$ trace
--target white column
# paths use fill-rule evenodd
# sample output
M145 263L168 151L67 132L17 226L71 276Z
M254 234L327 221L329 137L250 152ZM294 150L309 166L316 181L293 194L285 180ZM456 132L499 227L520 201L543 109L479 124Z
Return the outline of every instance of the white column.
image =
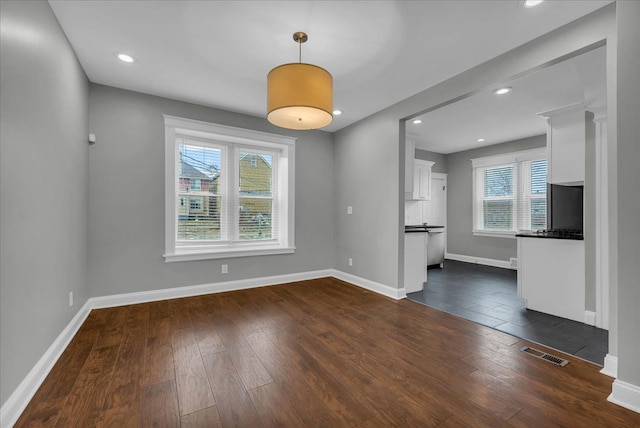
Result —
M608 228L608 203L607 188L608 184L607 151L607 119L606 110L594 113L594 122L596 127L595 138L595 185L596 212L595 221L596 227L595 234L596 258L595 262L596 270L595 284L596 288L596 327L609 330L609 258L608 243L609 239Z

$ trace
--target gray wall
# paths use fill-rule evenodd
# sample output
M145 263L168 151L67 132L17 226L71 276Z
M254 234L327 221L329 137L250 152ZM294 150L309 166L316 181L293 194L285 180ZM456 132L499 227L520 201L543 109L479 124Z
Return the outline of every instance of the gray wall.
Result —
M617 172L619 189L618 212L619 239L618 244L618 326L619 330L618 379L640 387L640 310L640 229L640 167L640 122L637 115L640 110L640 30L638 23L640 19L640 2L626 2L618 2L618 48L617 52L619 57L617 73L618 83L617 97L618 119L618 145Z
M400 159L404 160L404 153L401 157L398 148L398 121L392 118L375 116L335 133L335 199L336 203L334 217L336 222L335 237L335 267L339 270L389 286L397 288L398 268L397 258L399 241L400 228L404 221L404 212L401 218L397 202L404 197L404 188L400 192L398 173ZM353 215L347 215L347 207L353 206ZM349 257L353 258L353 267L348 266Z
M432 168L432 172L439 173L447 173L446 155L434 152L421 149L416 149L414 157L418 159L435 162Z
M88 81L47 2L24 2L2 1L0 5L1 26L0 65L0 370L0 402L4 403L74 316L88 298L87 274L88 162ZM75 305L69 308L68 292L74 292Z
M90 148L89 274L92 297L151 290L325 269L333 267L333 193L334 183L332 134L322 132L296 132L274 127L263 118L252 117L100 85L90 84L90 132L96 134L97 143ZM296 204L296 250L295 254L165 263L163 257L164 245L164 128L163 114L298 137L296 144L295 186ZM220 266L228 263L229 273L222 276Z
M455 153L447 155L448 177L447 208L448 238L446 250L450 253L497 260L508 261L512 257L517 257L517 243L515 238L474 236L472 232L472 213L473 209L472 196L472 170L471 159L537 148L546 147L546 134L514 141Z

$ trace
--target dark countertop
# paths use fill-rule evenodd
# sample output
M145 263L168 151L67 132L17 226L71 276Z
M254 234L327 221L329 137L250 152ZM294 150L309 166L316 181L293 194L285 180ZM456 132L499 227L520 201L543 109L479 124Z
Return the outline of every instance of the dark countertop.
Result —
M521 232L514 235L517 237L537 238L550 239L573 240L584 240L584 236L571 235L565 236L561 235L547 234L542 234L535 232Z
M422 233L429 232L430 229L437 229L444 228L444 226L436 225L426 225L428 226L420 225L407 225L409 226L405 226L405 233Z

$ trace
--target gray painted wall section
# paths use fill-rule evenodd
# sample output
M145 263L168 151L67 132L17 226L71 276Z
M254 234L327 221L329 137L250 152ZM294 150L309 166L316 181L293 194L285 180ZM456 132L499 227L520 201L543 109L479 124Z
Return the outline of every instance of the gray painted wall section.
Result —
M274 127L263 118L252 117L177 101L99 85L90 84L90 132L96 134L97 143L90 148L89 274L92 297L178 287L333 268L333 194L334 184L332 135L324 132L296 132ZM296 202L296 250L294 254L169 263L164 262L164 123L163 114L298 137L296 144L295 188ZM229 274L221 275L221 264L228 264Z
M619 238L618 245L618 325L619 331L618 380L633 384L640 388L640 313L640 229L640 167L640 122L637 115L640 109L640 28L637 24L640 20L640 2L626 2L618 2L618 55L620 59L617 70L618 84L617 98L618 116L618 154L617 171L619 188L618 213Z
M472 232L473 225L472 213L473 209L472 192L472 168L471 159L513 152L538 148L546 146L546 134L515 141L454 153L447 155L448 177L447 210L448 233L447 250L450 253L499 260L508 262L511 257L517 257L517 243L515 238L474 236Z
M13 2L1 1L0 6L1 25L0 88L0 382L0 401L4 403L71 320L88 298L87 275L88 157L88 81L47 2ZM68 306L68 292L74 292L75 306Z
M435 162L432 168L432 172L439 173L447 173L446 155L439 153L434 152L416 148L414 158L424 160Z
M397 260L400 225L403 224L397 202L401 197L398 173L398 167L401 158L398 149L398 121L390 117L374 117L359 122L357 126L351 126L335 134L335 192L336 196L335 217L336 222L335 237L335 267L339 270L392 287L397 288L398 268ZM347 208L350 204L353 208L353 215L347 215ZM349 257L353 258L353 267L348 266Z

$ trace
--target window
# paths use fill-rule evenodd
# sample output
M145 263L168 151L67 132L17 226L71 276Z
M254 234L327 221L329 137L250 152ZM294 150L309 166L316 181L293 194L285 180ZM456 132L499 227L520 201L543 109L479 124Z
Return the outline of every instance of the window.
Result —
M473 230L474 234L498 236L513 236L518 230L536 230L546 228L546 177L547 173L546 148L483 158L472 159L473 175Z
M201 190L201 180L199 179L190 179L189 188L192 190Z
M165 261L177 261L287 253L294 253L294 138L173 117L165 115L165 154L166 158L165 199L166 220Z
M203 198L198 197L194 197L190 199L190 210L193 211L202 211L203 203Z

